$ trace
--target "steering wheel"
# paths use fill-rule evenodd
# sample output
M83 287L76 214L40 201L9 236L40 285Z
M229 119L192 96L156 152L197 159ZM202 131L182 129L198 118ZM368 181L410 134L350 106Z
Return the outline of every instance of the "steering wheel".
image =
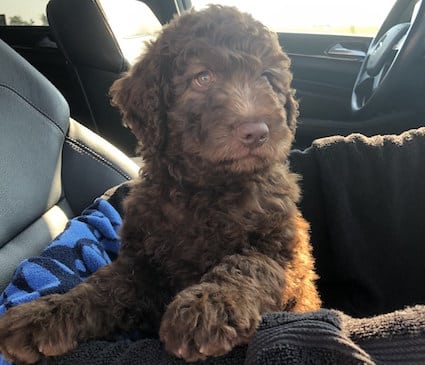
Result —
M425 1L420 0L416 2L410 22L400 22L401 14L406 11L408 2L404 0L398 0L392 9L370 45L359 72L352 91L351 108L354 115L361 116L369 116L377 113L382 105L397 101L395 97L406 82L406 75L412 72L414 64L421 60L425 52Z

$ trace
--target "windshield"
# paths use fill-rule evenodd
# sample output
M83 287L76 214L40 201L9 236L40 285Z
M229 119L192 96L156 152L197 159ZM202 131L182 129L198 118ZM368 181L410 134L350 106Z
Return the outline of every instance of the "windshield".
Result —
M211 3L236 6L240 9L249 13L273 30L279 32L325 33L334 34L342 34L375 35L396 0L381 0L377 1L365 0L299 0L295 1L291 0L222 0L218 1L204 0L192 0L193 7L199 9Z

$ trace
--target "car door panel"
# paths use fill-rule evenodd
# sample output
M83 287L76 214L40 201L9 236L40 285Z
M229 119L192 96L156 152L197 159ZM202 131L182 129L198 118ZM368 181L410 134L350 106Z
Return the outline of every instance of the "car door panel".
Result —
M351 92L366 51L372 38L367 37L319 34L278 33L280 43L291 59L292 63L291 67L294 76L293 85L296 90L296 95L300 103L300 117L294 147L301 149L308 147L315 139L336 134L347 135L351 133L358 132L368 135L383 133L398 133L406 128L406 123L414 127L418 124L414 117L405 113L389 115L381 115L369 120L355 120L351 113ZM348 54L332 54L329 50L343 50ZM400 124L400 120L404 120L404 124Z
M371 37L345 36L322 34L279 33L279 41L292 60L292 69L294 76L293 86L297 91L297 96L300 101L300 109L301 117L325 119L346 119L350 117L350 102L351 90L371 39Z
M348 60L339 60L328 57L296 55L290 55L292 62L292 70L294 74L293 86L297 91L297 97L300 102L300 107L301 117L327 119L348 119L350 111L350 99L352 86L355 80L360 64L358 61Z

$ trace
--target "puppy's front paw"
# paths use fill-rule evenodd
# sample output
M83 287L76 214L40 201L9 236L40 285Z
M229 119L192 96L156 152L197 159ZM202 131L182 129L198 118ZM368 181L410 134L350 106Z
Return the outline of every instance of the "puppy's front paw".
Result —
M226 290L226 288L213 283L203 283L188 288L179 293L174 300L168 307L163 317L160 329L160 338L164 342L166 350L190 362L204 359L209 356L220 356L230 351L233 347L248 342L257 327L261 317L256 306L236 290Z
M75 326L66 319L65 312L54 300L55 296L48 296L29 303L23 304L8 310L0 319L0 351L7 360L14 362L28 364L33 364L40 360L45 356L57 356L69 351L77 346L75 332Z

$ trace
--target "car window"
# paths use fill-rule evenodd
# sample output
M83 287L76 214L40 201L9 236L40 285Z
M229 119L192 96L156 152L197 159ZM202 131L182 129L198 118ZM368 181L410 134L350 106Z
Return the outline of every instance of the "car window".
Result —
M249 13L273 30L279 32L317 33L334 34L349 34L374 36L391 8L395 0L300 0L278 0L221 0L217 1L207 0L192 0L192 4L197 10L211 3L217 3L236 6L240 9Z
M23 25L27 26L30 25L39 26L48 24L46 14L46 6L49 0L2 0L0 4L0 25L18 26Z
M119 44L121 49L127 60L131 63L139 56L146 41L154 38L161 27L161 23L147 5L140 1L136 0L97 0L102 8L110 26Z

